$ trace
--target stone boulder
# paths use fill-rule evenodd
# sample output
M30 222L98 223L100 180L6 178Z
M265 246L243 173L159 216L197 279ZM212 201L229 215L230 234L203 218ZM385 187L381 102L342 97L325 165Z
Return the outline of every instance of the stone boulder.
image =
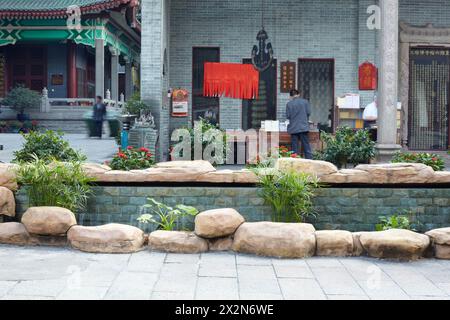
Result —
M355 232L357 233L352 233L353 241L353 252L352 256L357 257L361 256L366 255L366 252L364 248L361 243L360 238L363 233L364 235L364 232Z
M433 244L434 249L435 257L439 259L443 259L450 260L450 228L444 228L440 229L436 229L428 232L425 234L430 237Z
M16 180L16 177L15 170L17 167L17 165L0 163L0 185L13 191L17 191L18 187Z
M364 171L370 174L372 184L404 184L427 183L434 179L435 173L432 168L423 164L399 163L393 164L362 165L356 166L356 170Z
M0 223L0 244L24 245L27 245L30 239L30 236L23 224L14 222L9 223Z
M432 183L441 184L445 184L450 183L450 171L443 171L441 172L435 172L434 176L432 180Z
M200 253L208 251L208 244L207 240L199 237L195 234L191 232L167 231L156 231L151 233L149 237L149 247L153 250L174 253L182 253L187 254Z
M108 172L112 170L109 166L100 164L90 163L86 163L82 165L84 171L89 177L101 180L106 172Z
M245 220L236 210L229 208L225 209L219 209L206 211L202 212L196 216L195 221L195 232L198 236L211 239L225 237L234 234L237 229Z
M337 184L352 184L350 183L359 184L368 184L372 183L370 174L366 171L350 169L343 169L336 173L328 175L322 176L319 180L324 183Z
M282 158L277 160L276 164L276 168L283 171L292 170L299 172L302 172L317 176L319 178L323 176L334 174L338 172L338 168L333 164L328 162L302 159Z
M13 192L9 189L5 187L0 187L0 215L6 215L4 216L14 217L15 215L16 205L14 196Z
M168 182L193 182L197 180L201 175L217 171L208 161L198 160L200 161L177 161L158 163L152 168L145 170L147 174L147 181L152 182L157 182L161 181Z
M215 183L227 183L254 184L258 183L259 179L253 172L247 169L241 170L223 170L212 172L207 173L199 176L196 181L198 182Z
M392 229L390 230L379 232L367 232L360 235L360 241L363 247L369 256L377 258L397 259L404 260L415 260L423 257L430 244L430 240L428 236L420 234L407 230Z
M313 256L316 248L316 242L314 234L315 230L313 226L309 224L259 222L254 223L244 223L238 229L235 234L233 244L233 250L239 252L267 256L285 258L304 258Z
M136 252L142 249L145 240L143 231L133 226L117 224L110 224L106 225L93 227L75 226L70 229L67 235L70 245L74 248L85 252L98 253L131 253Z
M25 212L22 218L22 222L30 234L44 235L53 236L66 235L67 231L73 226L77 224L75 216L70 210L58 207L32 207Z
M233 242L233 238L234 237L230 236L228 237L212 239L207 239L208 243L209 251L216 252L227 251L231 251L232 249Z
M326 256L341 257L352 256L354 251L354 246L352 233L345 231L315 231L316 241L316 256Z

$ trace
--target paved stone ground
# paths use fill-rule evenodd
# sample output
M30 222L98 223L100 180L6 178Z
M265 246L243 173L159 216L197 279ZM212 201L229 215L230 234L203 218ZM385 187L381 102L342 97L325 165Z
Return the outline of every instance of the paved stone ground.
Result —
M88 162L101 163L107 160L110 160L118 148L117 144L113 138L106 137L102 139L94 138L89 138L85 135L81 134L65 134L64 137L74 149L82 151L88 158ZM3 145L4 150L0 152L0 161L5 162L10 162L13 158L13 152L21 148L24 140L20 134L0 134L0 145Z
M281 260L229 253L211 253L199 255L182 255L145 251L129 255L99 255L58 248L25 248L10 246L0 246L0 299L135 299L142 300L215 299L219 300L250 299L262 300L269 299L308 300L333 299L385 299L389 300L406 299L441 299L450 300L450 261L426 260L410 263L403 263L365 258L315 258L304 260Z

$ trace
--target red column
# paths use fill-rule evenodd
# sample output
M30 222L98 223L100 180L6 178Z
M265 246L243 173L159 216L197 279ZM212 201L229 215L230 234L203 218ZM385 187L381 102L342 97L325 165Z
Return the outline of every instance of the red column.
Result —
M72 42L71 41L68 45L68 49L67 78L67 92L68 98L76 98L78 97L77 92L77 84L76 63L76 44Z

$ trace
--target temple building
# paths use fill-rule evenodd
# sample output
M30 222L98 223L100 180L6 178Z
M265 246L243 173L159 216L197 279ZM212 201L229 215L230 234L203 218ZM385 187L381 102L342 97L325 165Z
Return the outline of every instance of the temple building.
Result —
M39 92L45 90L48 94L50 108L44 111L58 111L58 117L64 118L64 110L70 109L66 116L68 120L78 117L83 108L77 113L77 106L90 105L96 95L107 96L113 105L130 97L139 85L140 39L139 4L137 0L53 0L49 1L27 0L1 0L0 5L0 99L13 87L20 84ZM53 116L38 114L32 111L32 119L50 120ZM1 118L6 119L13 117L11 113L3 110Z
M450 26L450 2L446 0L266 0L239 1L235 0L143 0L142 5L142 24L141 83L143 98L151 104L160 130L161 157L166 158L170 143L169 136L174 129L190 125L200 117L211 118L224 129L259 129L262 120L285 120L285 108L289 98L286 88L291 84L299 89L313 106L312 120L318 128L331 130L337 125L348 125L357 128L363 128L362 111L376 97L378 108L378 151L388 157L402 147L414 150L448 150L449 142ZM260 93L257 100L204 96L204 62L239 63L252 63L252 47L260 45L257 35L263 30L266 34L264 52L273 52L270 64L260 74ZM187 113L183 117L174 109L166 92L181 88L189 93ZM365 86L361 78L364 74L363 63L376 67L376 85ZM356 98L337 109L338 98L347 96Z

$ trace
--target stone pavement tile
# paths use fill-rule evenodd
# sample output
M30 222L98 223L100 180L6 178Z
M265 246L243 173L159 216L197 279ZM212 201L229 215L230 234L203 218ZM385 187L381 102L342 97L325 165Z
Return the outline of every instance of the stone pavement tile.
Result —
M294 278L313 279L314 277L309 267L299 266L282 266L276 265L274 266L276 274L278 278Z
M119 300L146 300L150 299L152 290L157 280L158 275L155 273L144 273L126 272L122 272L115 280L111 287L109 289L104 299Z
M22 281L17 284L9 293L10 295L23 296L36 296L51 297L55 297L66 287L68 283L68 279L58 279L56 280L40 280Z
M188 292L162 292L154 291L151 296L152 301L153 300L193 300L194 298L194 291Z
M128 262L127 267L126 265L126 270L130 272L159 272L163 266L166 255L165 253L153 252L143 251L145 252L140 252L132 255Z
M449 296L450 296L450 283L435 283L435 285L436 285L442 290Z
M338 268L343 266L340 262L338 258L320 257L314 257L316 258L311 258L306 260L307 264L312 268Z
M0 281L0 298L6 295L18 282L16 281Z
M178 277L170 279L158 279L154 287L153 286L154 291L161 292L171 292L175 293L180 292L190 293L194 294L197 281L197 278L192 277L186 278L182 278Z
M363 289L369 297L373 300L409 300L409 296L392 280L386 281L387 280L374 281L371 280L367 281L360 281L358 282Z
M450 300L450 297L446 296L412 296L411 299L414 300Z
M200 254L180 254L168 253L165 260L166 263L176 263L191 264L195 264L199 263L200 258Z
M329 300L344 301L350 301L348 300L355 301L370 300L370 298L366 296L361 296L343 295L327 295L327 299Z
M203 265L225 265L229 266L232 265L236 265L236 258L234 253L222 252L214 252L210 253L203 253L201 256L200 263Z
M253 293L251 294L272 295L281 295L281 291L275 274L272 266L256 266L238 265L238 271L239 291L243 300L242 294Z
M341 262L350 275L357 281L365 281L374 279L381 280L387 280L385 281L391 280L389 276L376 264L372 261L364 260L358 260L354 259L350 260L343 259Z
M444 291L440 289L422 274L415 270L406 268L403 271L402 268L389 268L384 270L390 277L394 281L410 296L444 296L446 295Z
M196 292L195 299L202 300L237 300L239 299L237 278L226 278L208 277L203 278L199 278L198 280Z
M169 263L165 263L162 268L159 276L163 279L182 278L187 278L196 277L198 274L199 265L197 264L187 264Z
M270 293L244 292L240 291L240 300L254 300L261 301L280 300L284 300L284 299L281 293L278 294Z
M73 288L69 287L63 290L57 297L58 300L99 300L104 298L108 290L108 287L104 287L84 286L78 287L74 286Z
M35 296L28 296L20 295L22 296L12 295L6 295L5 297L1 298L0 299L1 300L17 300L21 301L38 300L55 300L55 298L53 297Z
M415 266L415 270L416 270L423 275L428 279L434 283L450 283L450 270L447 269L442 267L437 266L431 267L433 266Z
M219 263L217 265L211 264L201 264L199 270L199 276L202 277L213 277L232 278L236 278L237 274L236 265L223 265Z
M242 265L259 266L267 266L271 265L271 259L256 256L241 254L237 254L236 257L236 261L238 265Z
M82 286L105 287L109 287L118 275L121 270L116 268L110 268L110 266L106 264L102 266L98 265L88 267L85 271L80 272L79 275L80 282Z
M306 260L302 259L272 259L272 262L273 266L278 267L276 266L285 267L297 266L300 267L308 267Z
M326 296L320 286L315 279L279 279L279 283L283 295L286 300L326 300Z
M364 291L361 288L358 284L347 271L344 267L338 268L312 268L312 271L319 283L322 288L327 295L365 295Z

